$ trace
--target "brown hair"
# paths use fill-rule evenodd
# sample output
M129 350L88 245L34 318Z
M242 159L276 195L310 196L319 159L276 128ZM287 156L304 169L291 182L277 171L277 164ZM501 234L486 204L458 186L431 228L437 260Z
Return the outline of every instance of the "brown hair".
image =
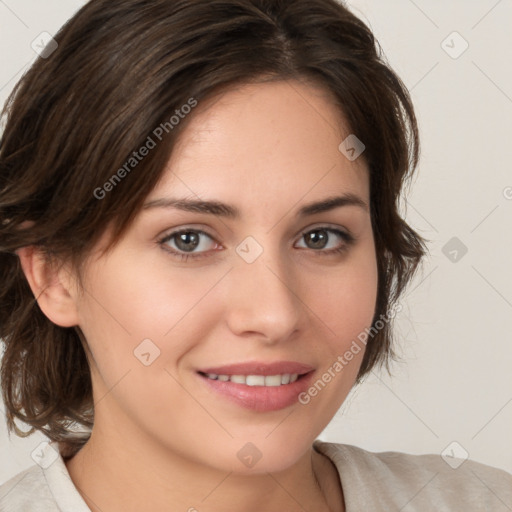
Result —
M91 428L94 416L90 373L79 329L55 326L40 310L23 273L15 249L33 245L44 249L50 258L71 261L77 270L109 224L114 227L111 247L120 239L159 179L177 139L191 116L171 126L170 119L182 106L201 101L238 84L286 79L311 79L332 93L351 129L366 146L364 157L370 172L370 202L379 278L374 322L389 312L413 275L425 251L424 240L402 220L398 210L401 189L418 163L419 145L416 119L407 89L387 64L369 28L336 0L91 0L56 34L57 50L38 59L16 86L4 108L5 130L0 142L0 334L5 346L0 375L9 429L24 435L15 424L15 418L59 441L69 440L76 449L84 440L71 439L74 424ZM368 342L358 379L394 356L389 321ZM159 126L166 126L166 138L128 173L119 171Z

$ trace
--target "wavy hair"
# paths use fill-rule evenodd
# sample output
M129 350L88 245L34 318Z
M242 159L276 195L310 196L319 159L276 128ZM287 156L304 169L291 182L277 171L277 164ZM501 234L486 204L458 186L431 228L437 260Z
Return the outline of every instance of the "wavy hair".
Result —
M111 246L120 240L160 178L179 134L184 130L193 113L180 123L123 179L123 183L98 200L98 191L146 141L149 135L192 98L199 102L240 84L289 79L310 80L330 91L351 131L364 142L370 181L370 205L378 269L378 287L374 323L396 304L426 251L424 241L403 219L398 211L402 190L418 163L419 143L417 123L408 90L387 63L370 29L344 5L334 0L91 0L64 25L55 37L59 48L39 57L15 87L1 114L5 125L0 144L0 333L4 346L0 380L9 429L23 436L39 429L51 439L68 443L76 452L88 437L74 435L76 425L89 432L95 418L90 373L81 329L56 326L42 313L23 273L15 250L25 246L38 246L54 261L71 261L77 272L108 225L114 226ZM387 322L368 342L357 380L394 357L391 323ZM16 424L16 419L31 427L24 433Z

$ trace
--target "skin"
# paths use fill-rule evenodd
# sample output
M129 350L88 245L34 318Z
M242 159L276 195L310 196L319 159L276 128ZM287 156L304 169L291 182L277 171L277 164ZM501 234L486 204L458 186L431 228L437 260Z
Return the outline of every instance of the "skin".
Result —
M317 370L313 383L346 351L360 332L371 325L377 293L377 266L369 209L369 177L363 158L350 162L337 148L349 132L328 94L311 84L283 81L239 87L197 107L172 156L161 180L146 201L169 197L217 200L238 207L242 217L234 219L167 208L148 208L141 212L119 244L103 257L99 251L108 240L108 229L88 260L81 292L70 268L52 269L32 247L19 250L22 267L44 313L58 325L80 327L88 343L95 404L95 423L89 443L66 464L72 479L92 511L195 511L344 511L342 488L334 465L312 448L312 443L331 420L353 386L363 355L362 349L308 405L297 403L279 411L259 412L245 409L210 391L195 371L203 367L253 360L291 360L310 364ZM210 234L200 239L203 258L183 260L173 257L165 248L179 250L175 240L159 245L161 237L183 227L201 229ZM349 205L300 219L296 212L303 204L350 192L366 202L366 208ZM348 231L356 240L352 245L330 232L326 248L315 248L302 232L327 227ZM264 251L251 265L239 256L235 248L251 235ZM133 353L142 340L150 338L161 354L147 367ZM240 462L236 453L250 441L263 455L251 469ZM340 254L324 254L327 249L346 246Z

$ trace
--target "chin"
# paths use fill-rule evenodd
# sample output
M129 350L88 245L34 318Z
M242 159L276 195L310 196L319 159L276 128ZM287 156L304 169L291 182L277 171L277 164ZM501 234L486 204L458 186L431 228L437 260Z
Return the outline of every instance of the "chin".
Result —
M310 434L306 434L302 437L297 438L297 432L294 432L295 436L289 434L289 429L285 429L281 426L276 425L276 430L269 435L269 432L262 433L258 436L251 436L239 437L231 440L223 453L212 456L217 459L217 464L211 464L222 470L231 472L241 475L259 475L269 473L277 473L286 470L295 464L308 453L315 438ZM284 429L278 435L279 428Z

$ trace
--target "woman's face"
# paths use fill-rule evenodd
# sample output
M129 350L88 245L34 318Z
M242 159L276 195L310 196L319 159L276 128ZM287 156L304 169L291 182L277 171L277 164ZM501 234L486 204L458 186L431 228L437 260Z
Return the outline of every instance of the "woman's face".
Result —
M140 448L151 448L225 471L248 472L280 471L299 459L335 414L354 383L365 350L349 349L362 331L371 325L376 301L377 267L369 207L369 177L362 157L350 162L338 148L350 132L343 128L338 110L321 90L294 81L249 85L226 93L219 99L199 104L169 162L163 178L147 198L145 208L113 251L102 256L95 250L86 266L83 295L76 295L79 322L90 349L95 403L95 431ZM344 197L330 208L311 208L311 204ZM187 202L215 202L211 207L186 207ZM223 376L213 381L206 372ZM121 182L112 193L123 193ZM231 375L256 376L242 380ZM240 364L243 368L220 368ZM351 361L343 355L351 350Z

